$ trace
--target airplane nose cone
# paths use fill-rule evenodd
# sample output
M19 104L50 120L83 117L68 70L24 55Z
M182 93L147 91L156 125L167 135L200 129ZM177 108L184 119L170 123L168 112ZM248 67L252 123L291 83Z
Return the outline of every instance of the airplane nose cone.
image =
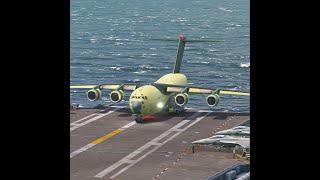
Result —
M139 101L134 101L132 104L132 108L134 113L137 114L141 114L141 102Z

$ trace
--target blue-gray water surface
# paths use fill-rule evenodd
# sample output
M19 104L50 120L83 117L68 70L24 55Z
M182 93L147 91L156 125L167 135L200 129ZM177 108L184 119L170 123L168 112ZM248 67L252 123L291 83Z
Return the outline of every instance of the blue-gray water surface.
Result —
M249 0L150 0L146 1L136 0L71 0L71 10L70 14L71 24L70 40L71 44L70 50L71 54L70 58L70 84L89 84L134 82L143 83L154 82L164 74L172 72L176 55L178 41L162 41L157 39L178 39L178 34L183 34L190 40L206 39L217 40L222 42L207 42L187 43L184 54L181 70L188 78L188 83L193 86L198 86L246 91L250 91L250 86L249 17ZM238 97L225 95L221 97L219 105L213 109L224 111L248 112L250 107L249 97ZM107 104L111 102L105 99L108 93L104 93L104 100L92 103L87 100L84 91L75 91L71 90L70 99L72 103L79 103L87 107L91 107L101 103ZM189 100L188 107L203 109L209 109L205 101L205 95L191 95ZM120 105L128 102L124 101Z

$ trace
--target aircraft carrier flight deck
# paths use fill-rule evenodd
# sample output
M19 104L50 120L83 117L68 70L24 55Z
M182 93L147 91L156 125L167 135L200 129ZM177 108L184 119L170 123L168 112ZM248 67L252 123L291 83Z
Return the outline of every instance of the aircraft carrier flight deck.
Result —
M229 167L239 164L248 163L241 160L233 158L233 154L229 152L207 151L200 151L192 152L192 142L199 139L210 137L216 132L234 127L249 121L249 113L212 112L189 109L185 112L179 115L165 115L152 119L146 119L144 123L136 123L128 108L122 107L109 107L104 109L79 109L70 111L70 179L76 180L99 179L135 179L144 180L161 179L165 180L178 179L192 180L197 179L206 179L224 170Z

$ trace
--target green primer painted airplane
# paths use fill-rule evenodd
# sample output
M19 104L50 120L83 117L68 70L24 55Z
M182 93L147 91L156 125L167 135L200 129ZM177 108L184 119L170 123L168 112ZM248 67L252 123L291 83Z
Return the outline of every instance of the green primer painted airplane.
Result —
M102 90L106 89L111 91L109 95L111 102L116 103L123 100L125 91L132 91L129 100L129 105L130 109L135 116L135 120L139 123L143 122L143 117L160 113L178 113L182 112L189 99L189 94L202 94L206 95L206 101L209 107L213 107L217 105L219 101L220 95L235 95L250 96L250 93L219 89L188 86L187 83L187 78L184 74L180 73L180 68L183 56L184 49L186 42L188 42L184 35L179 35L179 42L176 59L173 72L165 75L153 83L143 85L131 83L115 84L84 85L71 85L70 88L81 89L90 89L87 93L87 97L89 101L95 101L100 99L102 95Z

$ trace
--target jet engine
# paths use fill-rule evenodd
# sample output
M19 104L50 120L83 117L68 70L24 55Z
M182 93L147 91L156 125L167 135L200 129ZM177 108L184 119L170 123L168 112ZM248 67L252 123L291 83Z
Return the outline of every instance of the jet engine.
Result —
M219 102L219 97L220 99L219 95L215 94L212 94L206 97L206 101L208 105L208 106L212 107L216 106Z
M179 93L181 94L177 94L175 97L175 103L179 106L185 106L183 105L187 104L189 98L187 93Z
M109 96L109 99L114 103L120 102L124 97L124 92L121 90L114 90L116 91L112 91Z
M101 96L101 90L99 89L92 89L87 92L87 97L89 101L94 101L98 100Z

